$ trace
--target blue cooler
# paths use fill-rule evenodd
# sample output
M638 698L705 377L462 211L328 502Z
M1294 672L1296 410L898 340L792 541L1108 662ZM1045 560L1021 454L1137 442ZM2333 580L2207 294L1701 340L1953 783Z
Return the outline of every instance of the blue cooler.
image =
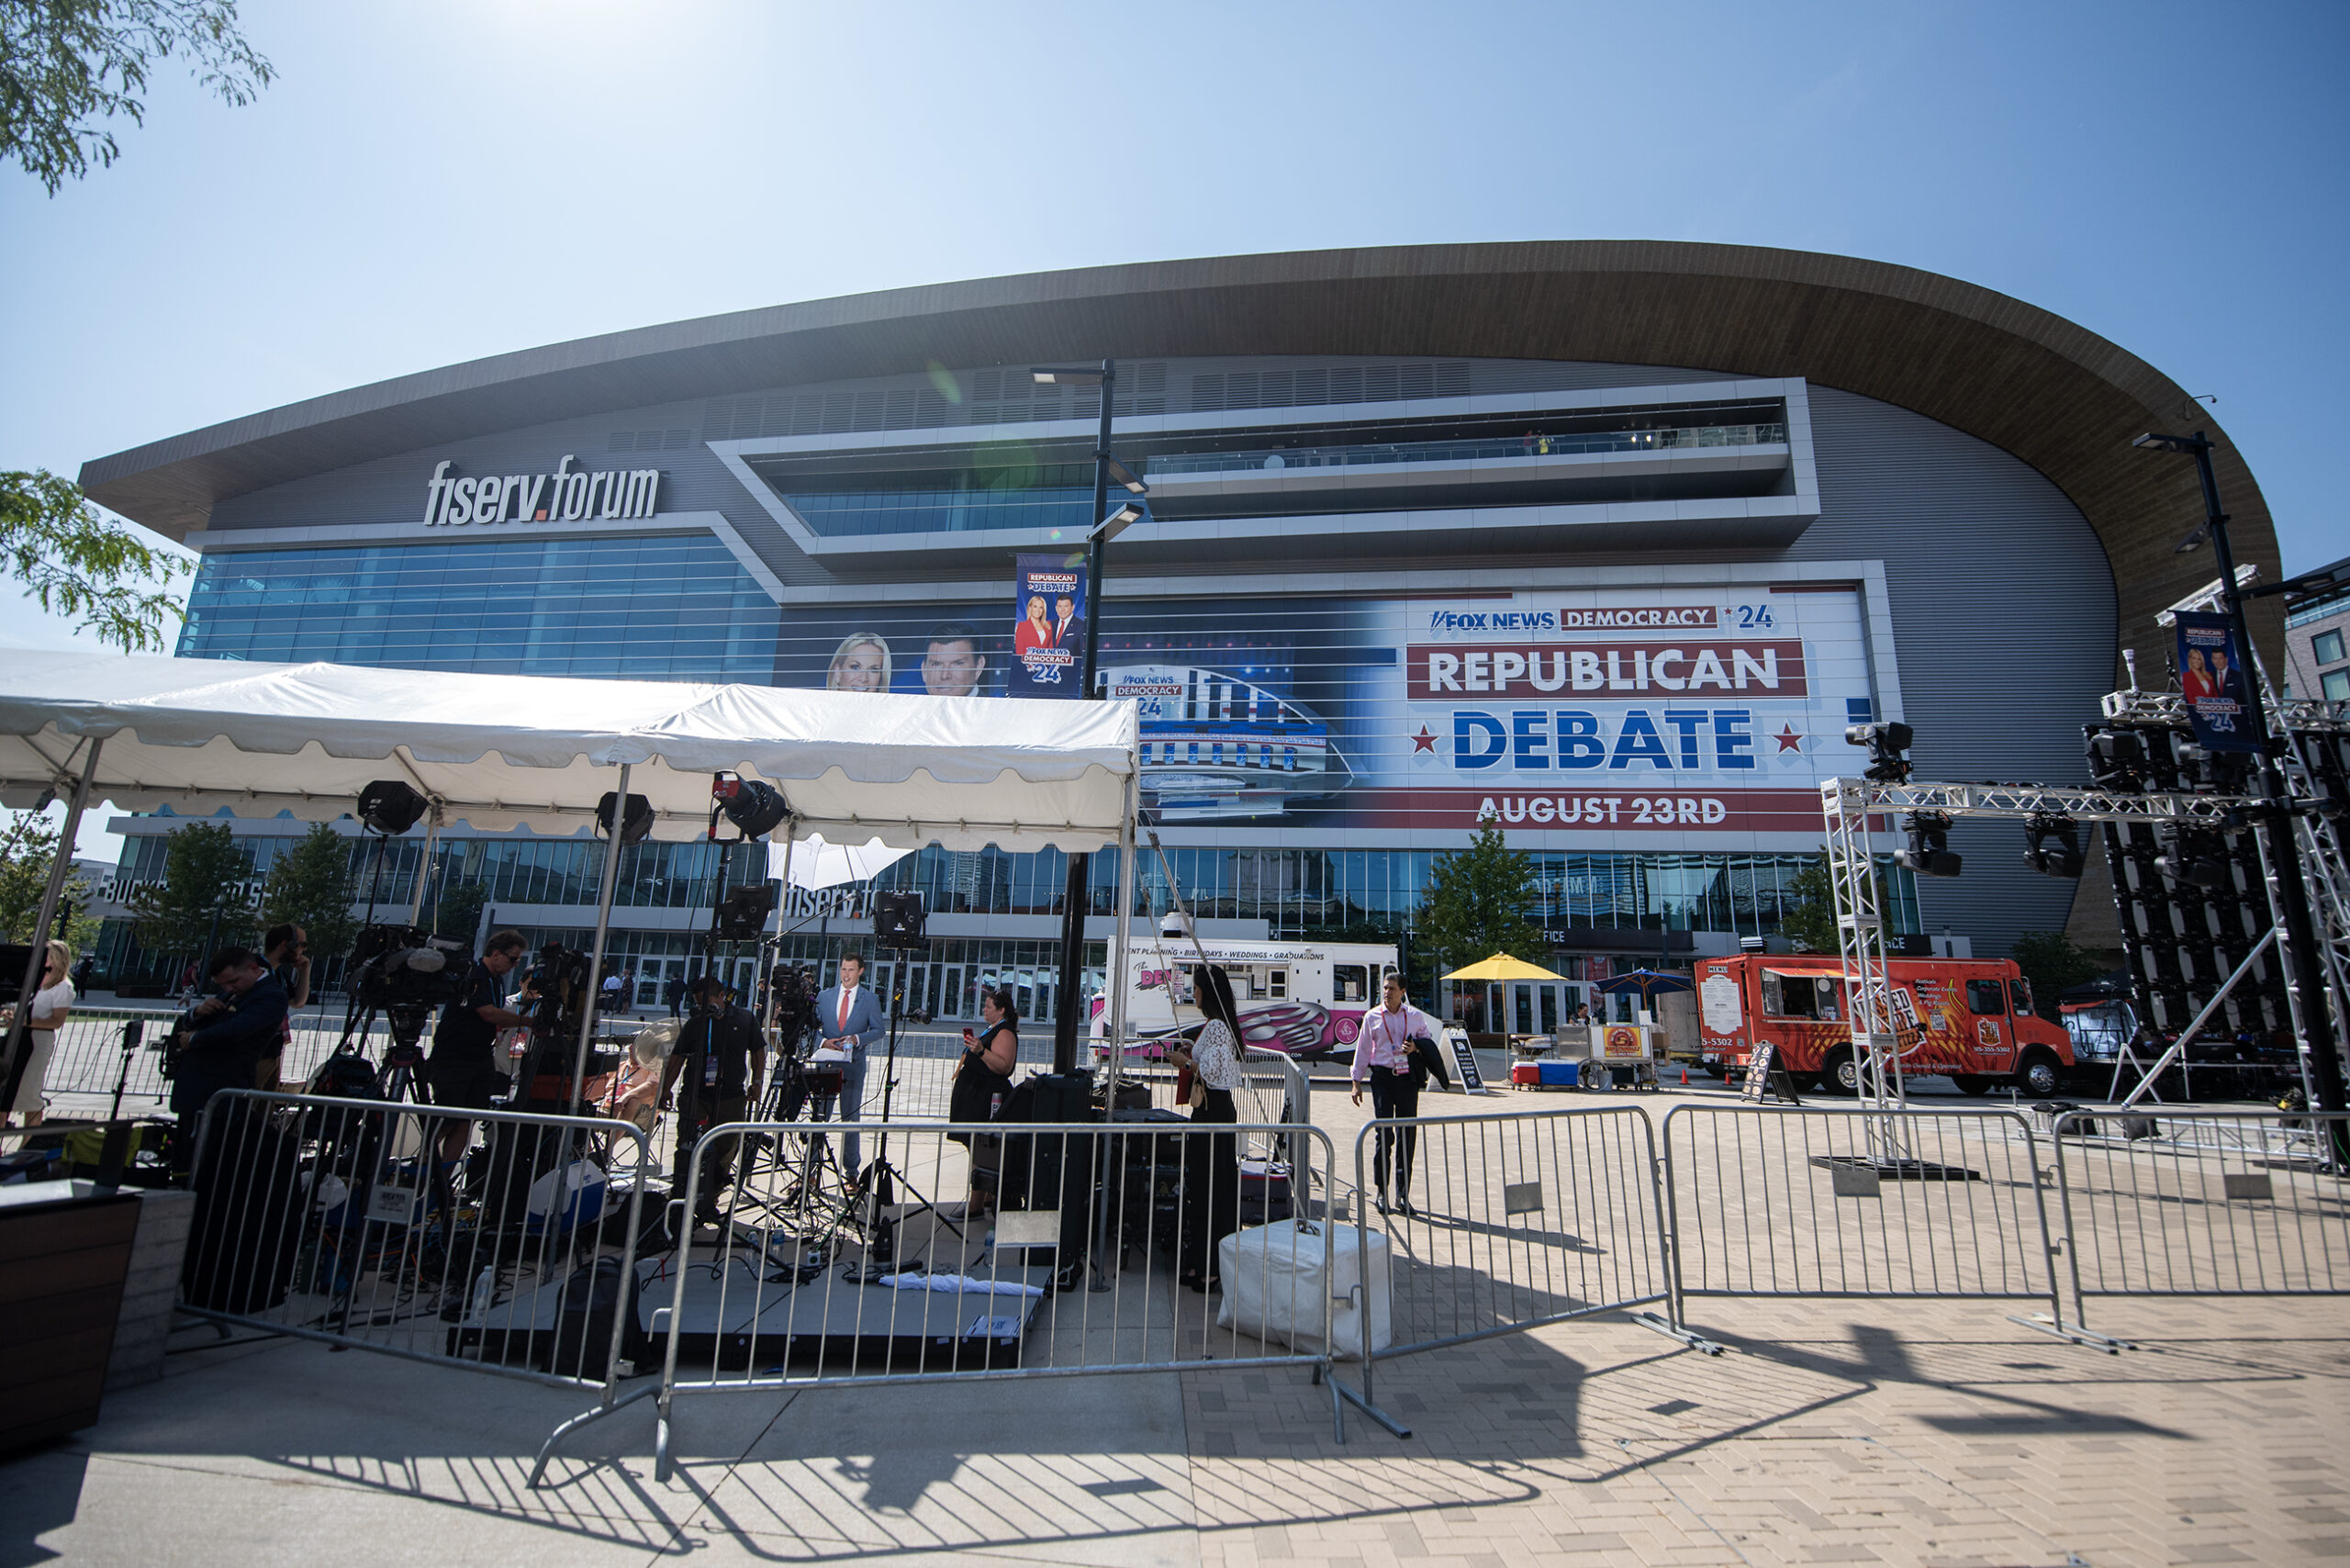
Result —
M1571 1088L1578 1086L1581 1063L1573 1060L1543 1060L1539 1063L1539 1083L1544 1088Z

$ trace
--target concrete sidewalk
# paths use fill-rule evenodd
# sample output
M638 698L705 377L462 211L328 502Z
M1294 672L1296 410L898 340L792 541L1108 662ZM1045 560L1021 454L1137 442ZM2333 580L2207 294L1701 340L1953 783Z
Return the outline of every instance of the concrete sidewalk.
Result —
M208 1327L181 1333L165 1382L109 1397L105 1421L73 1442L0 1466L0 1562L230 1564L714 1560L927 1562L982 1558L1076 1564L1493 1568L1505 1564L1886 1562L2087 1565L2333 1560L2350 1555L2350 1315L2329 1301L2115 1302L2106 1322L2144 1348L2109 1357L2011 1325L1998 1303L1713 1301L1696 1304L1698 1321L1734 1348L1709 1360L1614 1318L1571 1324L1382 1365L1379 1398L1416 1428L1404 1442L1353 1416L1345 1447L1331 1440L1329 1395L1300 1373L1209 1372L720 1396L683 1406L677 1485L651 1483L652 1410L643 1403L577 1436L537 1495L523 1488L533 1450L581 1395L285 1339L213 1348Z

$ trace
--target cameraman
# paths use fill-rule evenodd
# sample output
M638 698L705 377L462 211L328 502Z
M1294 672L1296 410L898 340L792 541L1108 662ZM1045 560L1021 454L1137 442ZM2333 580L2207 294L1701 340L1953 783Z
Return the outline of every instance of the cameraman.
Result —
M526 947L520 934L509 929L494 933L472 968L462 994L443 1009L430 1054L419 1075L436 1106L492 1109L494 1096L508 1088L510 1081L496 1062L494 1049L498 1030L525 1024L524 1015L505 1007L504 978L517 966ZM439 1154L444 1162L462 1159L471 1139L471 1122L458 1120L443 1135Z
M253 1088L260 1064L278 1052L288 1009L285 989L259 956L241 946L223 948L213 958L210 976L221 993L189 1013L190 1032L174 1060L171 1107L180 1121L181 1136L174 1139L174 1167L183 1171L192 1168L196 1121L213 1096L223 1090Z
M682 1074L687 1084L675 1144L674 1193L683 1194L701 1128L746 1118L758 1094L766 1063L766 1043L751 1016L735 1006L732 995L715 975L704 974L693 985L693 1009L665 1067L662 1082L662 1108L671 1107L673 1088ZM694 1216L696 1224L718 1225L717 1195L733 1178L733 1168L741 1151L739 1138L711 1158Z

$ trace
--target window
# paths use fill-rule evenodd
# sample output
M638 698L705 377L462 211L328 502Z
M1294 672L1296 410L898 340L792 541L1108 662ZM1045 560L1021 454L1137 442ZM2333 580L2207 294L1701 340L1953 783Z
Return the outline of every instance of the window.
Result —
M1967 994L1970 1010L1976 1014L1999 1015L2007 1012L2007 1004L2004 988L1998 980L1970 980L1967 983Z
M2329 700L2350 700L2350 668L2326 672L2322 678L2321 686L2323 698Z
M2342 630L2336 629L2318 633L2312 638L2312 655L2319 665L2327 665L2343 662L2344 658L2344 637Z
M2032 994L2027 980L2019 977L2009 981L2014 1014L2020 1017L2032 1015L2034 1009Z
M1288 969L1284 967L1276 967L1270 970L1269 994L1271 999L1285 1000L1288 994Z
M1763 1012L1771 1015L1835 1021L1840 1017L1835 994L1841 982L1839 977L1828 975L1815 976L1766 970L1762 981Z
M1367 1003L1370 999L1367 967L1360 965L1336 965L1333 969L1333 1003Z

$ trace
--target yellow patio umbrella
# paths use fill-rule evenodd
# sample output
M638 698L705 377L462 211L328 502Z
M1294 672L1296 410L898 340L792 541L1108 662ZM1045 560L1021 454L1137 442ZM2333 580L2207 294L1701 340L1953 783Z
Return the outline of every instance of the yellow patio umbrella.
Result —
M1497 954L1486 959L1441 977L1446 980L1491 981L1536 980L1561 980L1566 978L1535 965L1516 958L1506 954Z

